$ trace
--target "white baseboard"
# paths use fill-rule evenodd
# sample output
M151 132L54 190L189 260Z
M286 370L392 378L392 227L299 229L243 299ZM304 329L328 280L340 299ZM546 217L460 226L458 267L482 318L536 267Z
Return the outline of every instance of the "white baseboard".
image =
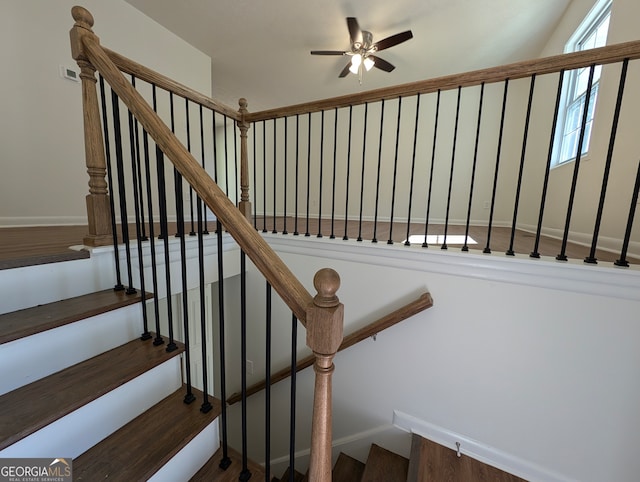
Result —
M460 453L509 473L533 482L575 482L574 480L533 463L463 435L417 418L399 411L394 411L393 424L400 429L413 433L456 451L459 445Z

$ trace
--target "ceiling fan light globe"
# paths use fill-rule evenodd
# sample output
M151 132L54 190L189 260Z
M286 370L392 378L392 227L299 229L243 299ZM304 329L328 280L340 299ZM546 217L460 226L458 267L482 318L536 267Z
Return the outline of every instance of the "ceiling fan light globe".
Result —
M357 69L360 65L362 62L362 57L360 53L353 55L352 58L351 63L353 67Z
M375 65L375 61L371 58L370 57L366 57L363 61L363 64L366 70L367 71L368 71Z
M349 71L354 74L358 74L360 67L360 65L355 65L352 63L349 68Z

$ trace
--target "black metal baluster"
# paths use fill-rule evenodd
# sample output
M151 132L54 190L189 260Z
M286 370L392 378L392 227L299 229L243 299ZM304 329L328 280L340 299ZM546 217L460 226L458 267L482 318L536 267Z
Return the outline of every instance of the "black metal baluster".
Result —
M335 219L335 205L336 183L337 150L337 136L338 114L338 110L336 107L334 110L334 125L333 148L333 161L332 196L331 219L331 228L330 239L335 239L334 225Z
M323 173L324 147L324 115L325 111L323 109L321 112L321 120L320 143L319 172L319 191L318 214L318 230L317 237L320 238L322 237L322 215Z
M144 201L142 179L143 178L141 168L140 146L139 137L139 124L136 118L134 119L135 123L135 168L137 172L137 177L138 181L136 185L139 193L139 207L138 211L140 218L140 224L141 230L138 237L139 241L147 241L148 239L146 232L144 212ZM132 85L135 90L136 84L136 77L132 74L131 79ZM141 290L145 291L141 286Z
M295 448L296 406L296 387L297 365L297 329L298 321L296 316L292 313L291 355L291 369L290 376L291 380L290 391L290 424L289 457L290 474L295 474Z
M620 258L613 263L617 266L624 267L628 267L629 263L626 259L627 252L632 230L635 213L637 208L639 191L640 191L640 162L638 165L636 178L630 206L628 219L622 248Z
M472 168L469 191L469 197L465 231L464 244L460 251L467 252L469 251L468 242L471 212L474 186L477 163L480 132L485 82L481 82L481 86L478 112L474 150L474 154Z
M377 228L379 200L380 177L381 173L382 151L383 128L384 120L385 101L384 98L381 102L381 108L380 125L379 134L378 153L377 176L376 182L375 205L373 234L371 242L373 243L377 243Z
M263 133L263 188L263 228L262 232L267 234L267 216L266 211L267 207L266 205L267 201L266 186L267 171L266 160L266 121L262 121Z
M448 249L447 240L448 230L452 188L454 173L455 157L457 142L457 137L459 122L459 116L461 97L461 85L458 89L455 120L453 141L451 162L450 169L449 185L448 186L447 202L445 218L444 239L440 249L444 250Z
M166 182L165 178L164 161L164 155L156 144L158 191L160 218L160 227L161 237L164 247L165 279L166 288L167 314L169 341L165 351L172 352L178 348L174 340L173 317L171 283L169 244L167 210Z
M595 256L597 243L604 205L609 175L613 154L618 124L624 91L627 71L629 59L625 59L622 65L617 98L612 125L610 138L603 176L601 192L599 202L591 248L589 256L585 258L584 262L596 264L597 260Z
M107 108L104 78L99 74L100 92L102 111L102 119L104 136L105 150L105 156L107 171L108 189L110 194L109 199L112 236L116 276L116 283L114 286L114 291L121 291L125 289L121 279L121 273L119 256L117 228L115 216L115 206L113 194L113 181L111 157L111 151L108 124Z
M365 103L364 118L363 122L364 126L363 133L362 164L361 168L360 191L359 223L357 242L358 241L363 241L362 234L363 208L364 192L365 167L366 153L367 125L368 117L368 103Z
M272 233L275 234L278 232L276 227L277 209L277 144L277 119L273 119L273 226Z
M310 236L309 228L310 208L310 180L311 158L311 131L312 125L311 120L312 120L310 111L308 114L308 127L307 150L307 174L306 197L306 229L305 236L308 237Z
M548 153L540 205L537 227L533 251L530 253L530 257L535 258L540 258L539 247L544 211L550 171L553 154L554 143L556 132L563 88L563 83L565 70L563 68L559 73L559 77L555 104L548 151Z
M228 153L228 134L227 130L228 118L225 114L224 117L223 130L224 136L225 168L225 190L228 197L229 195L229 163L228 158L229 160ZM236 204L237 206L237 201Z
M140 163L139 152L139 146L136 146L134 135L136 134L134 126L134 118L132 113L128 110L128 120L130 143L130 157L132 173L132 182L134 187L133 191L136 234L136 242L138 258L138 267L140 274L140 288L143 300L141 304L143 321L143 331L140 337L141 340L147 340L151 338L148 328L148 317L146 299L145 277L144 272L144 263L142 245L142 240L141 217L140 213L141 207L139 200L139 192L135 186L141 186L138 182L137 176L139 172Z
M201 165L206 172L205 159L204 131L203 116L203 107L200 103L199 108L199 117L200 137L201 159ZM203 228L203 234L207 235L209 234L207 220L207 210L205 205L204 213Z
M253 204L254 208L253 211L254 227L257 231L258 228L257 223L257 170L257 157L256 152L257 146L256 139L257 133L256 135L257 128L254 127L253 132L253 185Z
M343 240L349 240L347 231L349 214L348 215L349 197L350 174L351 156L352 132L352 115L353 107L351 104L349 107L349 116L348 139L347 151L346 168L345 193L345 200L344 223L344 231Z
M284 163L283 172L283 202L284 206L283 213L283 230L282 235L288 235L287 226L287 193L288 189L287 182L288 158L287 159L288 143L288 117L284 117L284 150L283 159Z
M515 236L520 196L526 151L533 97L535 85L536 74L533 74L531 78L530 87L527 110L524 129L522 149L515 197L512 225L510 236L510 243L506 255L512 256L516 255L513 249Z
M410 236L411 216L413 196L415 166L418 130L419 121L420 103L421 94L416 95L416 112L414 124L414 133L412 155L411 169L408 199L407 224L405 240L404 245L409 246L411 244L409 240Z
M566 255L566 248L568 240L570 224L576 190L583 145L591 93L593 84L593 79L595 68L595 64L591 64L585 97L585 103L582 115L580 133L578 141L576 157L574 163L574 167L566 217L564 231L560 253L556 256L556 260L565 261L568 259Z
M221 405L221 425L220 423L223 455L219 466L225 470L231 465L231 460L228 454L228 438L227 415L226 392L226 371L225 338L225 313L223 300L225 299L224 288L224 277L222 227L220 220L216 220L217 248L218 282L218 303L219 325L220 378L220 398L223 402Z
M125 247L128 281L127 294L135 294L137 290L133 287L131 258L126 199L123 153L122 150L122 139L119 108L119 100L116 93L112 90L112 108L114 124L114 142L115 146L120 210L122 236Z
M148 216L150 221L149 226L150 251L152 263L152 282L154 294L154 311L156 335L154 339L153 344L157 346L164 344L164 340L161 335L161 331L159 313L158 286L157 265L155 242L155 234L153 208L151 188L151 183L147 181L147 199L149 200L148 207L149 211ZM145 159L145 169L147 173L151 173L150 166L150 161L148 139L148 133L143 129L143 144ZM157 114L157 104L156 87L153 83L152 86L153 109ZM156 144L156 157L157 159L162 153Z
M299 235L298 226L298 211L299 181L299 114L296 114L296 132L295 155L295 194L294 221L294 235Z
M493 216L494 212L498 178L501 153L501 149L504 129L504 125L508 92L509 79L505 80L504 88L502 108L499 134L495 167L491 201L486 245L482 252L486 254L491 253L490 244Z
M398 102L397 126L396 129L395 152L394 157L394 168L392 184L392 192L391 207L389 227L389 237L386 244L393 244L392 236L393 232L394 211L396 190L397 175L398 153L399 141L400 125L401 115L402 97L399 97Z
M190 216L191 229L189 235L194 237L196 234L195 230L194 211L194 192L193 187L189 184L189 194ZM187 150L191 153L191 144L190 125L189 104L189 100L185 98L186 124L187 146ZM173 103L171 101L171 117L172 127L174 124ZM170 99L172 99L172 93L170 93Z
M233 138L234 140L234 171L235 175L234 177L236 181L234 190L235 192L235 205L238 206L239 204L239 200L238 196L241 189L240 183L238 179L238 173L240 172L238 168L238 147L237 149L238 136L235 130L233 130L234 134Z
M171 91L169 94L170 108L170 115L171 131L175 136L175 126L174 103L173 93ZM182 190L182 178L176 167L173 168L174 176L174 188L177 194L178 189ZM185 235L185 230L184 221L182 224L177 221L175 237L181 237ZM191 153L190 140L190 132L187 126L187 150ZM176 196L176 210L178 210L177 202L178 200Z
M241 300L241 435L242 439L241 446L242 471L239 477L239 481L246 482L251 477L251 473L248 468L247 447L247 401L246 350L246 341L247 333L246 324L247 320L246 293L246 254L241 250L240 268Z
M178 232L180 239L181 276L182 286L182 307L185 354L185 364L184 368L186 381L186 393L183 401L187 404L191 403L196 400L192 390L190 344L189 323L188 300L187 268L186 247L186 239L184 235L184 201L182 175L174 169L174 176L176 203L176 212Z
M265 357L265 481L270 481L270 465L271 455L270 451L271 429L271 355L272 333L272 300L271 285L266 281L266 333L265 340L266 344L265 349L266 356Z
M439 88L437 92L436 108L435 112L434 129L431 160L429 181L427 197L425 220L424 239L421 247L428 248L428 232L430 212L434 170L437 138L439 114L441 92Z
M204 264L204 240L203 207L204 203L198 195L196 198L197 220L198 265L199 286L200 326L202 366L203 402L200 408L200 412L207 413L212 409L212 405L209 400L208 391L207 349L206 316Z

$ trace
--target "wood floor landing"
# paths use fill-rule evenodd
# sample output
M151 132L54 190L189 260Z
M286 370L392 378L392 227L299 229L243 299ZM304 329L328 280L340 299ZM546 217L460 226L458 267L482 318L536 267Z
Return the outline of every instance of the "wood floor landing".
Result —
M52 226L48 227L11 227L0 228L0 270L89 258L90 254L85 250L72 250L69 246L81 245L87 230L87 226Z
M85 258L90 257L86 250L71 250L69 246L80 246L87 231L86 226L49 226L51 227L0 228L0 270L26 266ZM292 218L268 218L264 221L261 217L255 221L259 231L294 234L297 230L298 236L303 237L308 233L311 237L335 238L341 241L345 236L352 241L361 238L364 243L371 243L372 238L381 244L392 243L400 245L404 243L407 237L407 223L397 223L364 221L362 222L324 219L296 220ZM495 227L489 232L486 226L470 226L468 235L477 243L468 245L472 252L481 253L487 244L494 255L503 255L512 244L514 253L528 256L535 248L535 236L531 233L517 230L512 241L510 228ZM541 236L538 249L540 256L554 258L561 252L561 240ZM567 258L581 261L591 253L589 247L568 242L565 251ZM605 266L611 266L620 257L620 253L613 253L599 249L595 252L598 263ZM408 231L410 236L417 236L420 240L412 244L420 246L424 238L424 224L411 224ZM450 225L447 229L447 235L465 235L465 226ZM444 225L428 225L428 235L444 235ZM449 251L460 251L462 245L447 241ZM429 240L429 249L441 249L441 241L435 242ZM628 258L628 263L636 265L640 264L640 259ZM175 223L169 223L169 233L176 233ZM212 235L215 229L215 224L210 222L208 228ZM130 226L129 233L135 233L135 226ZM155 227L155 234L159 234L159 227ZM191 229L187 225L187 232Z

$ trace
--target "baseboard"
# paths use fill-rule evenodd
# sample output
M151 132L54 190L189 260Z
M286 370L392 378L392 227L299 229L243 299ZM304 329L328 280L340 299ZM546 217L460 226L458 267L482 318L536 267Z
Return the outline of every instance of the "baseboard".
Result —
M410 433L414 433L422 437L454 450L458 450L458 443L460 453L487 464L532 482L536 481L545 482L575 482L574 480L533 463L466 436L417 418L399 411L394 411L393 420L394 426Z

